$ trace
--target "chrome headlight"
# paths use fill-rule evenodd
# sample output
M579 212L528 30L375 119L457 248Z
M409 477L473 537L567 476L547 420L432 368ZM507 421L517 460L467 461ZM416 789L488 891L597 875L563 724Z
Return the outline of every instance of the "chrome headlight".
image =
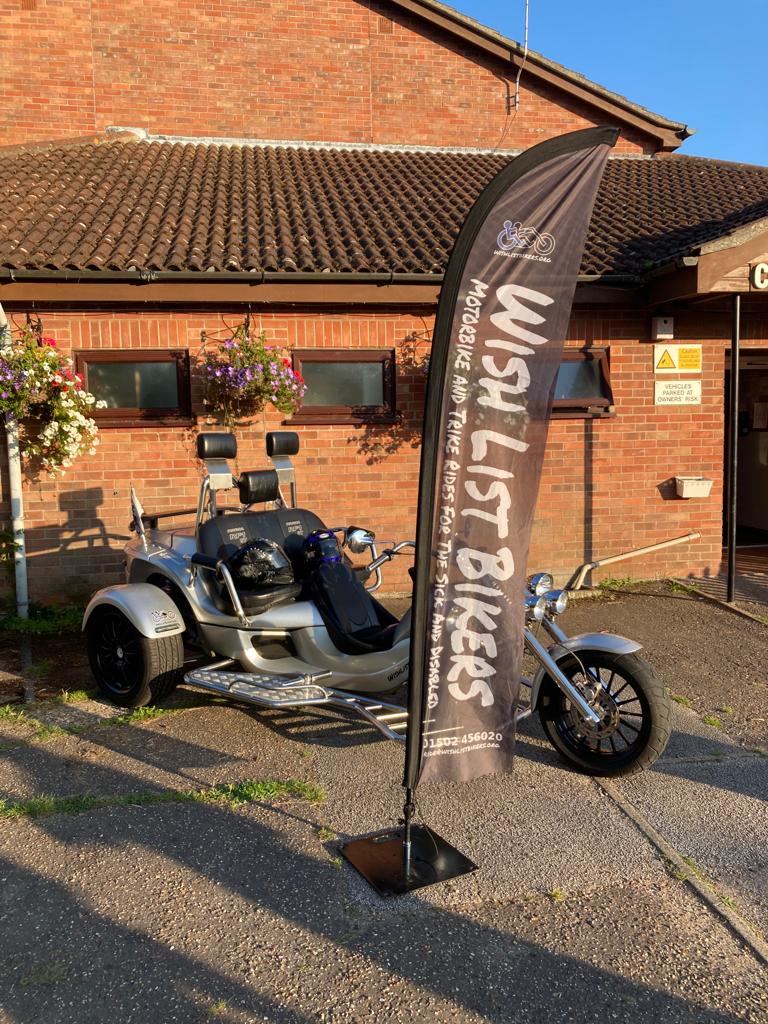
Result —
M370 532L360 528L353 528L347 532L345 543L349 550L357 554L361 554L375 542L375 535Z
M527 582L527 586L530 593L539 596L545 595L552 590L554 583L552 575L548 573L541 573L530 576Z
M546 615L547 609L546 599L542 596L531 595L525 599L526 619L529 620L542 621Z
M567 609L569 599L567 592L563 590L551 590L545 596L548 612L552 615L560 615Z

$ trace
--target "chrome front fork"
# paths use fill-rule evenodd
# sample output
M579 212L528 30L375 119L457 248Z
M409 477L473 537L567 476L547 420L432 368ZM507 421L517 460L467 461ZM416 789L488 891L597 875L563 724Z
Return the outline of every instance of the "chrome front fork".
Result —
M565 676L547 650L527 626L525 632L525 645L561 690L576 706L581 714L588 723L599 726L602 716L594 709L576 686ZM544 628L557 643L567 640L567 635L551 620L547 617L543 621Z

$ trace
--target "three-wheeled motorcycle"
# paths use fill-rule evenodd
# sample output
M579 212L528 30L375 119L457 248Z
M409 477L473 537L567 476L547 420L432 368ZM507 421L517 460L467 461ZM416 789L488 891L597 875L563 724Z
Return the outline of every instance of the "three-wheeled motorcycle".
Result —
M236 457L236 438L228 432L203 432L197 436L197 455L205 467L196 508L147 513L131 488L133 540L125 548L126 582L97 591L87 607L83 621L92 671L102 695L119 705L132 708L164 699L180 682L257 706L277 708L323 705L361 716L390 739L403 741L407 727L406 703L395 696L407 686L411 610L398 620L373 595L382 584L381 566L415 545L405 540L379 552L373 532L354 526L328 528L315 513L297 506L293 456L299 451L299 435L286 430L268 433L265 446L273 467L234 475L228 461ZM629 774L650 766L664 749L670 732L670 697L632 640L601 632L568 637L555 621L567 604L567 593L553 589L552 576L541 573L527 581L525 647L536 669L524 682L529 696L516 711L518 720L537 712L549 741L570 764L587 773L601 775ZM238 491L235 506L224 505L222 495ZM365 563L356 565L352 556L365 556Z

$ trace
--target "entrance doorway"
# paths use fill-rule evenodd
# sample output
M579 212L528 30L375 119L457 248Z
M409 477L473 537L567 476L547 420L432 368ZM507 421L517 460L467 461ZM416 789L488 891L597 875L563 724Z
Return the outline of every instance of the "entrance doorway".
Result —
M739 549L752 549L754 556L768 565L768 350L742 350L739 369L738 426L737 521L736 542ZM726 423L730 422L729 402L730 384L730 369L726 373ZM725 513L727 519L727 503Z

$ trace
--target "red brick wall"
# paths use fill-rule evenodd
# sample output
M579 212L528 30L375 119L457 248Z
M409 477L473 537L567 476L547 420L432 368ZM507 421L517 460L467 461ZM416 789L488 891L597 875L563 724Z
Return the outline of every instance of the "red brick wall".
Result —
M0 118L0 144L60 138L102 131L109 125L141 127L157 134L521 148L563 132L603 122L604 118L523 74L519 113L509 118L507 67L405 15L392 20L380 15L387 5L346 1L307 0L299 5L277 0L150 0L134 4L109 0L0 0L0 37L4 38L4 102ZM650 141L629 130L616 148L626 151L653 151Z
M609 568L601 575L642 577L718 571L721 556L724 355L731 328L727 317L676 317L675 338L704 344L703 405L675 409L655 407L648 316L583 310L573 316L569 344L609 346L616 417L602 420L561 420L552 422L534 530L530 569L555 569L563 578L584 561L699 530L703 540ZM419 433L424 384L423 373L404 365L402 346L409 333L430 327L419 316L365 313L324 316L268 314L260 322L272 342L290 347L398 348L398 404L404 419L398 429L339 426L299 427L303 449L296 460L300 504L315 510L330 526L356 522L373 528L383 540L413 536L418 479ZM27 485L25 495L32 595L71 598L118 579L121 548L128 535L128 488L133 481L148 511L194 504L200 476L191 430L146 427L138 429L103 429L97 456L81 458L63 477ZM188 347L193 355L198 352L201 328L221 328L220 314L45 314L43 328L66 348ZM716 481L709 499L684 500L671 497L666 481L678 474L711 476ZM264 467L262 422L239 430L239 469ZM744 344L768 347L768 322L744 314ZM390 591L407 588L406 560L386 577ZM281 426L280 415L268 415L267 430ZM194 396L200 411L200 386Z

